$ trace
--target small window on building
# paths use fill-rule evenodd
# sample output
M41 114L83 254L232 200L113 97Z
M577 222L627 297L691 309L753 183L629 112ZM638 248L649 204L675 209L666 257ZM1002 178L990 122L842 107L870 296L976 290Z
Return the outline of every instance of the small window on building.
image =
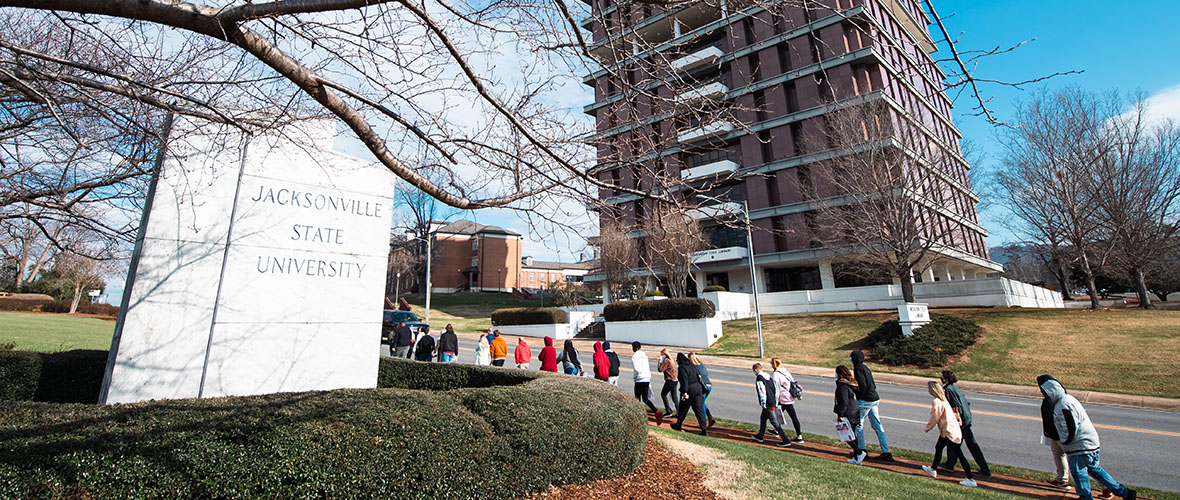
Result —
M547 278L547 274L541 274L540 280L542 283L546 282Z
M472 250L474 251L478 250L479 246L479 240L480 239L476 238L472 240Z
M478 257L474 257L474 255L471 259L471 266L473 267L477 266L478 262Z

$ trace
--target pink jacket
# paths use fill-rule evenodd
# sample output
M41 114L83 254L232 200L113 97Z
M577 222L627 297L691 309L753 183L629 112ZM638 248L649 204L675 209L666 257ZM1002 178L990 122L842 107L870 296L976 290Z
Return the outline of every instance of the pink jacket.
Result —
M961 429L955 416L953 410L947 401L934 398L932 401L932 406L929 420L925 428L926 433L935 426L939 426L940 436L946 438L955 443L961 443L962 439Z
M777 394L778 403L783 405L795 403L790 394L790 384L794 379L786 369L780 366L780 368L774 371L772 375L772 379L775 383L777 388L776 392Z
M514 352L516 363L530 363L532 356L532 352L528 345L525 341L521 340L517 345Z

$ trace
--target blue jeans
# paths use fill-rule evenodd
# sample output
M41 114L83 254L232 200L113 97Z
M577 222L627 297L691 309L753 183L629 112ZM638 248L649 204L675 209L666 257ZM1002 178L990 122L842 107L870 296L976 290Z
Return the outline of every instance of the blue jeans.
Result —
M455 359L455 354L448 352L443 352L441 355L441 362L446 363L452 363Z
M565 368L565 373L569 375L576 375L578 374L578 370L576 366L571 365Z
M707 419L712 417L712 416L708 409L706 402L708 397L711 392L712 387L710 383L710 385L704 385L705 389L702 396L702 406L703 412Z
M1099 465L1099 451L1095 451L1087 453L1067 456L1071 474L1074 480L1077 493L1082 500L1092 500L1091 489L1089 479L1091 475L1116 496L1123 498L1129 493L1126 487L1115 480Z
M858 449L865 450L864 425L867 419L876 433L882 453L890 453L888 443L878 413L878 407L879 401L865 402L867 401L858 401L858 406L860 414L860 422L856 428L857 442Z

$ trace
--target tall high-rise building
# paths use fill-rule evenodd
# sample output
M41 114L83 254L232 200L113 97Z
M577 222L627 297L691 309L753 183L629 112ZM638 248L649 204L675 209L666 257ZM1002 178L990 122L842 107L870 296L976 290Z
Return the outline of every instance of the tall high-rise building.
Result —
M765 2L709 0L669 7L611 0L589 0L594 14L582 24L593 33L591 53L601 66L583 81L595 89L595 102L584 108L598 123L591 141L597 148L598 161L591 171L599 180L638 190L669 189L685 191L715 210L702 212L701 223L714 250L698 259L691 290L718 284L732 291L751 291L748 257L753 253L758 292L814 290L889 283L892 278L868 279L840 268L847 257L823 242L824 218L817 216L817 205L837 191L812 169L839 152L815 139L829 133L832 111L869 102L884 108L904 139L895 144L927 166L907 187L913 194L913 208L939 244L914 270L914 283L982 278L1002 269L989 258L968 174L941 71L931 54L937 49L928 31L929 19L917 0L778 0ZM632 193L601 188L598 204L602 225L614 221L636 228L654 211L651 200ZM719 212L740 211L744 201L755 228L751 253L743 230L708 217Z

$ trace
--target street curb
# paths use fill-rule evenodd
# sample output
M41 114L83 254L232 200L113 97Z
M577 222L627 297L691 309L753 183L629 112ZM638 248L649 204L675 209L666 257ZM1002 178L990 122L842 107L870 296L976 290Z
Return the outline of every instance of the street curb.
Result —
M1070 394L1075 396L1081 403L1180 413L1180 399L1111 393L1082 390L1070 390ZM1039 388L1030 384L1026 386L961 380L956 384L963 390L976 393L1037 399L1042 397ZM874 372L874 378L878 383L914 387L926 387L928 383L937 379L919 376L881 372ZM756 358L740 358L697 354L702 362L708 365L722 366L743 369L749 368L754 362L761 362L768 366L768 361L761 361ZM815 377L834 378L834 367L830 368L788 364L783 364L791 373ZM699 352L700 349L670 346L646 345L645 349L651 352L666 348L671 352ZM579 352L592 351L593 343L602 339L573 339ZM477 334L460 333L460 337L474 340L478 338ZM564 340L555 340L554 345L559 349Z

